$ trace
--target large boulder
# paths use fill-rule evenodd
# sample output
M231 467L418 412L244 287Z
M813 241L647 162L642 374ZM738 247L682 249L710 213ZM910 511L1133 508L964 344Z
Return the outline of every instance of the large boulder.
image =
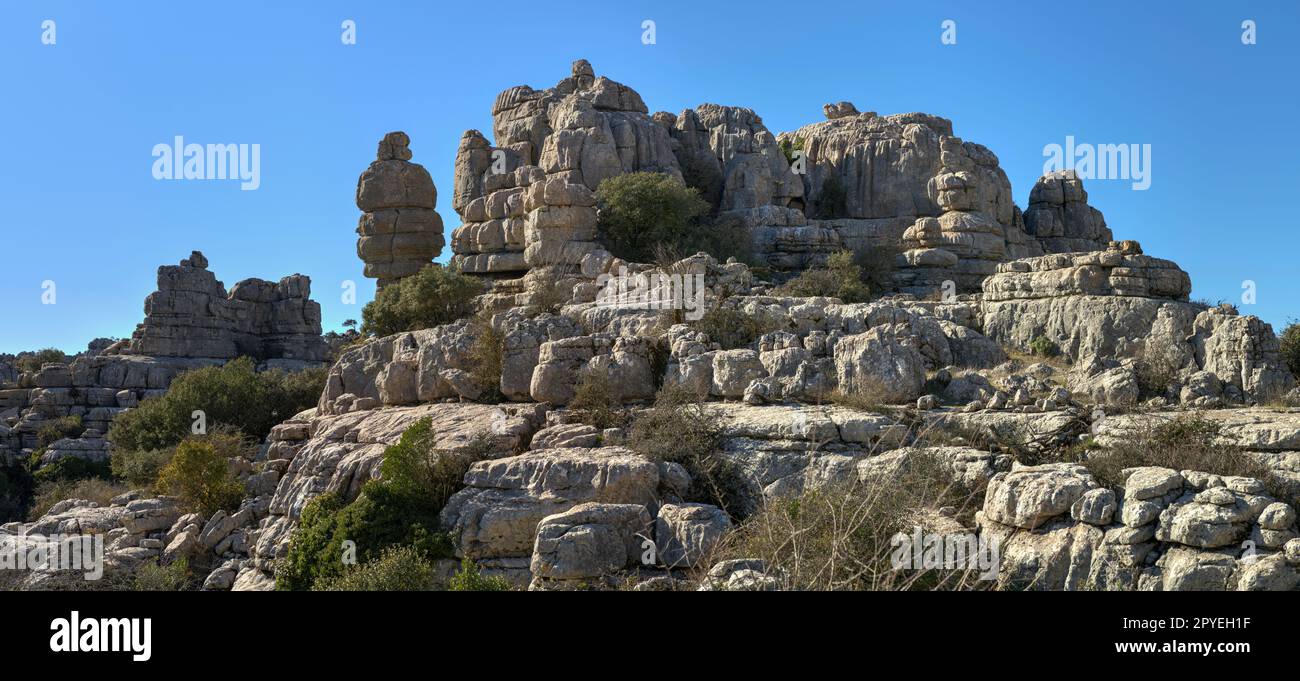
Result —
M622 447L533 450L517 456L479 462L473 465L465 477L466 488L454 495L442 512L443 525L449 529L456 543L458 554L473 559L532 555L538 524L546 517L565 512L584 502L654 505L659 479L658 466Z

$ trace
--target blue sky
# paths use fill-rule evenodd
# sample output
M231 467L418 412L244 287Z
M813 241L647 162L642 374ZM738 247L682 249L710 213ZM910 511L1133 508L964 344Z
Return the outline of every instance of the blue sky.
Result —
M1290 0L1217 2L802 2L798 3L560 2L423 3L373 2L20 2L0 1L1 136L0 353L50 346L76 352L95 336L127 336L142 317L142 300L155 286L155 268L201 249L227 287L242 278L309 274L328 331L359 314L375 289L355 255L355 183L385 131L409 132L414 155L433 175L448 233L459 223L449 201L455 152L462 131L476 127L490 136L490 109L496 93L518 83L547 88L566 75L572 59L587 58L597 72L637 88L651 110L676 112L706 102L750 107L777 133L822 119L821 104L842 99L881 113L923 111L951 118L958 136L987 145L998 155L1022 208L1043 165L1043 145L1065 141L1152 144L1152 184L1148 191L1131 191L1128 181L1090 181L1091 203L1103 211L1117 238L1139 239L1147 253L1176 260L1194 279L1193 297L1240 302L1243 280L1257 282L1257 303L1241 308L1277 325L1300 313L1299 240L1290 199L1298 194L1300 4ZM235 181L159 181L152 178L152 148L180 134L189 142L260 144L261 187L243 192ZM344 305L340 293L345 279L359 284L357 305ZM940 44L941 22L957 22L957 45ZM1243 46L1241 22L1255 20L1259 44ZM344 19L356 21L357 45L340 42ZM43 46L41 23L55 20L57 44ZM641 44L644 19L656 21L656 45ZM56 305L41 304L44 281L56 282Z

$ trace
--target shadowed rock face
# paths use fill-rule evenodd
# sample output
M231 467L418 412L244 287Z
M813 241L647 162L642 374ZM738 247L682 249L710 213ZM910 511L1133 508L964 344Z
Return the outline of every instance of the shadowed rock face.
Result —
M357 254L365 263L365 276L377 279L380 288L398 279L414 274L440 254L445 242L441 217L434 209L437 197L436 189L428 172L423 166L410 162L409 138L404 132L391 132L380 141L376 160L362 173L357 185L356 204L363 212L358 225Z
M310 277L298 274L284 277L277 283L254 278L240 281L227 292L224 286L207 267L207 259L198 251L178 265L165 265L158 268L158 289L145 300L145 319L137 328L123 354L163 357L232 359L246 354L259 360L281 359L317 362L326 359L327 349L321 337L320 305L310 299Z

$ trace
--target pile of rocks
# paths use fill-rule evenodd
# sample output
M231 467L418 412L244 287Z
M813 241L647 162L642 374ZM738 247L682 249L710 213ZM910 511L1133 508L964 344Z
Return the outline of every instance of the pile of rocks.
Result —
M950 120L924 114L876 115L843 102L825 107L827 120L774 136L751 109L705 103L676 115L664 112L651 114L635 90L595 74L589 62L578 60L569 77L545 91L518 85L499 94L493 108L495 146L476 130L465 132L458 151L453 205L465 223L452 234L453 260L462 270L492 279L497 306L527 303L527 291L596 278L609 258L599 246L592 195L603 179L628 172L655 171L678 177L699 191L713 209L705 227L734 221L750 232L755 254L781 277L824 264L828 254L841 249L879 253L898 262L893 284L899 291L928 296L938 291L975 292L999 262L1053 252L1094 249L1111 238L1099 213L1088 205L1077 176L1044 176L1031 196L1032 228L1012 201L1010 184L992 151L954 136Z
M1267 495L1260 480L1154 467L1128 469L1121 494L1099 485L1087 469L1076 464L1049 464L1029 467L1018 465L990 480L983 509L977 516L981 532L998 539L1001 550L1000 586L1021 589L1066 590L1291 590L1300 584L1300 549L1294 508Z

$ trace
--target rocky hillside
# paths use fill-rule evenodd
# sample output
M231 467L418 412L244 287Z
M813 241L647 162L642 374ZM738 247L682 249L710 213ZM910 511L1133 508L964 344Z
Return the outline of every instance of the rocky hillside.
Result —
M1191 278L1173 262L1144 254L1137 241L1117 241L1075 175L1041 177L1022 210L993 151L955 136L952 121L926 114L877 115L844 102L825 106L825 120L775 135L750 109L705 103L677 114L651 113L639 94L579 61L554 88L510 87L492 102L492 140L472 129L461 137L450 204L462 223L450 232L451 263L480 290L470 317L366 336L337 352L315 406L276 424L259 444L227 460L240 500L205 509L156 488L133 489L106 500L65 499L33 518L0 526L0 541L28 548L54 534L103 534L110 573L125 584L145 570L184 565L203 589L356 588L731 590L825 589L1294 590L1300 587L1300 396L1272 328L1257 317L1189 301ZM164 391L178 372L248 354L270 367L321 362L328 356L306 277L245 281L226 291L198 255L163 269L137 333L100 354L17 377L4 392L0 444L12 459L32 455L43 420L80 414L87 431L45 446L40 461L117 456L104 434L120 412ZM412 283L446 245L433 184L403 132L386 135L356 188L358 255L386 301L442 302ZM606 180L644 171L677 178L704 200L693 230L741 229L755 258L748 262L701 253L644 264L621 258L602 226ZM834 278L843 250L883 263L868 301L799 293L804 276ZM30 571L17 588L66 588L57 572ZM610 299L609 285L631 277L653 296ZM698 310L672 289L696 281Z

